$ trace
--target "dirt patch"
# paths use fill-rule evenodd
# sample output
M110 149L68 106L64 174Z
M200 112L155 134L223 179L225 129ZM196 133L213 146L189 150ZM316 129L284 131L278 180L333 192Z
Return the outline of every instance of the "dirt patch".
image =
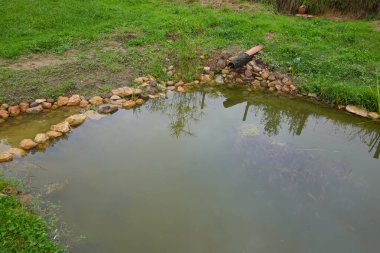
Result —
M264 38L268 41L274 40L272 39L274 38L276 34L275 33L271 33L269 32L264 34Z
M61 57L50 55L46 56L35 54L30 55L32 56L18 58L16 63L11 64L7 65L6 61L7 60L4 60L2 65L6 65L6 66L3 67L13 70L28 70L49 66L56 66L75 61L75 59L70 57Z
M380 20L375 21L373 22L374 26L374 31L379 32L380 32Z

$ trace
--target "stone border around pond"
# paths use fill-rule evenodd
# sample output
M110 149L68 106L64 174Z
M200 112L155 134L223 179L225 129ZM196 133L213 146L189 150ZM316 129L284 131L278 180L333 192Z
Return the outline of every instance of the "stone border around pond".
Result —
M10 106L6 104L2 104L0 108L0 123L10 117L18 117L21 113L36 114L44 111L53 110L63 106L76 106L89 109L96 107L99 115L95 117L95 111L89 110L82 114L75 114L70 116L64 121L51 126L49 131L45 133L39 133L32 139L25 139L21 141L19 147L14 147L10 148L6 151L0 151L0 163L5 162L12 161L15 156L20 157L25 156L29 150L45 144L51 139L58 138L67 133L73 128L79 126L88 118L98 118L116 111L120 108L129 109L144 104L146 100L166 95L162 93L170 90L180 92L186 92L197 86L207 86L237 84L248 86L254 89L264 89L274 92L284 93L316 100L320 100L316 94L312 93L305 94L301 93L295 84L291 81L289 77L277 72L271 72L268 67L264 66L257 61L253 60L249 62L246 66L236 70L232 70L227 65L234 57L226 58L221 58L217 61L215 66L205 66L201 75L193 82L186 83L181 80L177 81L159 82L151 75L137 78L133 81L138 85L136 88L126 86L114 89L109 93L103 96L94 96L87 100L82 96L76 94L69 97L61 96L56 99L37 99L33 101L26 102L22 102L17 105ZM375 120L380 118L379 114L375 112L370 112L357 106L349 105L338 105L337 109L344 109L349 112L357 115ZM175 70L173 66L169 66L166 70L169 77L175 75Z

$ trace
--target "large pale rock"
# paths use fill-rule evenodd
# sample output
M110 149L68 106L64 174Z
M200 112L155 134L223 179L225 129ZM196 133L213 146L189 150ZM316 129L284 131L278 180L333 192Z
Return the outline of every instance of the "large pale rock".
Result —
M46 134L42 133L38 133L35 137L34 140L36 143L41 144L46 142L50 139L49 138Z
M25 112L29 107L29 104L25 102L23 102L19 104L20 110L21 112Z
M10 116L9 115L8 111L4 110L5 109L0 109L0 118L5 119L6 119Z
M116 112L118 110L118 106L117 105L107 104L102 104L104 105L100 105L98 109L98 113L103 114L108 114Z
M112 94L120 97L124 97L134 95L132 94L137 95L141 94L141 89L137 89L130 87L126 87L128 86L124 87L123 87L112 90Z
M52 108L52 104L48 102L42 102L42 104L41 104L44 110L45 109L51 109Z
M185 92L185 90L182 86L178 86L177 89L178 92Z
M55 138L59 137L63 135L61 132L55 131L49 130L51 131L46 132L46 135L50 138Z
M100 114L99 114L93 110L89 110L84 113L89 119L96 120L100 120L102 118L107 116L108 115Z
M0 163L5 162L7 162L13 160L13 155L11 153L4 151L0 151Z
M46 99L36 99L35 102L39 104L40 104L47 101L46 100Z
M112 100L117 100L121 99L121 97L117 95L113 95L109 98Z
M359 116L366 117L368 116L368 111L366 110L353 105L350 105L346 106L346 111L350 112L351 113L355 114Z
M64 133L66 133L70 131L70 126L68 122L66 121L59 123L55 125L52 125L50 128L50 130L59 132Z
M26 151L22 149L13 147L11 148L10 148L6 151L8 152L15 156L21 157L26 155Z
M73 126L77 126L81 124L86 120L87 116L84 114L77 114L73 115L69 117L64 121L66 121L70 124L69 125L73 127Z
M69 100L69 98L67 97L62 96L58 97L57 101L57 105L60 106L64 106L68 104Z
M103 103L103 98L99 96L95 96L93 97L88 101L93 105L99 105Z
M20 148L25 150L29 150L37 146L38 144L31 139L25 139L21 141L19 145Z
M136 102L132 100L130 100L126 101L126 102L122 104L123 108L129 109L135 106L136 106Z
M18 116L21 112L21 111L18 105L14 106L10 106L8 109L10 116L14 117Z
M28 108L26 111L26 113L35 114L40 112L44 109L43 108L41 105L37 105L39 106Z
M368 115L371 119L380 119L380 117L379 113L375 112L369 112Z
M142 99L140 98L135 101L137 105L141 105L145 103L146 102Z
M78 106L80 103L81 99L80 95L75 94L77 95L73 95L69 98L68 103L67 105L70 106Z

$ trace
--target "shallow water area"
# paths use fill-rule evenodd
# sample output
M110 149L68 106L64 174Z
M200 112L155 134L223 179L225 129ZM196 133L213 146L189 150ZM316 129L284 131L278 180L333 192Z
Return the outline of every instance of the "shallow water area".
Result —
M49 193L45 198L62 203L62 217L75 233L85 235L86 239L72 246L69 252L151 252L164 253L175 252L192 253L269 252L273 253L316 252L352 253L380 251L380 183L380 124L327 107L296 99L234 88L210 89L183 94L170 93L167 99L151 100L144 105L133 110L121 110L99 120L88 120L65 137L57 140L45 150L0 166L8 174L20 175L26 173L31 176L33 187ZM17 143L22 132L12 132L8 124L0 126L0 137L2 145ZM49 125L65 118L62 114L62 118L40 123L38 128L34 126L36 120L24 120L30 129L41 131ZM48 185L61 185L57 191L50 191Z

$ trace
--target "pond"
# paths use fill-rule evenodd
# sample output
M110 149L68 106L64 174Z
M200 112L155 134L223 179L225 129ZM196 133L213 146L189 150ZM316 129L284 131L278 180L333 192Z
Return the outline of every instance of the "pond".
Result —
M58 191L51 191L46 198L54 202L61 202L60 215L76 235L83 234L87 238L72 246L69 252L86 252L229 253L233 252L310 253L332 252L337 253L380 252L380 124L325 106L298 99L235 88L216 89L211 88L190 93L170 93L166 99L152 100L134 110L121 110L99 120L87 120L84 124L42 150L37 150L26 157L0 166L6 173L19 175L27 173L32 179L33 190L48 189L47 185L62 185ZM50 125L60 121L77 109L66 109L37 116L29 116L3 124L0 128L1 147L16 145L22 139L48 129Z

